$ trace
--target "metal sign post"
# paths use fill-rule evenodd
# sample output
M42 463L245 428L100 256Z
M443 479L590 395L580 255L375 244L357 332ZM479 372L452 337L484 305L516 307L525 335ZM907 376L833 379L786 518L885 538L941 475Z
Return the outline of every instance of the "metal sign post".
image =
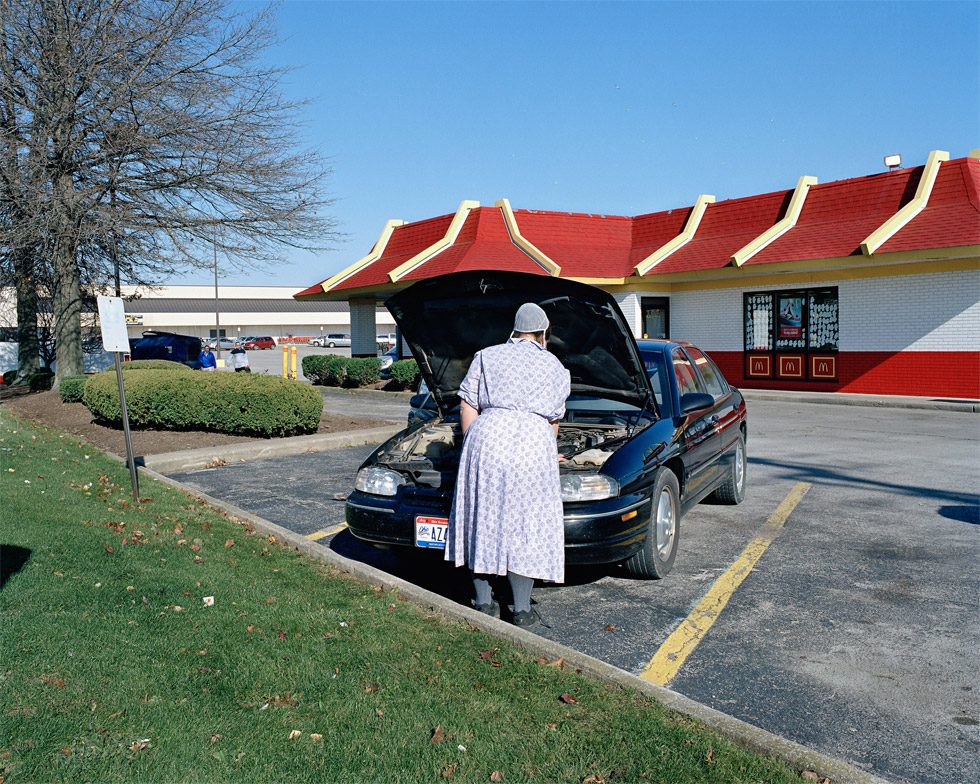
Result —
M139 501L139 486L127 409L121 361L122 353L129 353L130 349L126 325L123 301L120 297L98 296L98 306L103 346L105 350L113 352L117 378L127 457L134 500Z

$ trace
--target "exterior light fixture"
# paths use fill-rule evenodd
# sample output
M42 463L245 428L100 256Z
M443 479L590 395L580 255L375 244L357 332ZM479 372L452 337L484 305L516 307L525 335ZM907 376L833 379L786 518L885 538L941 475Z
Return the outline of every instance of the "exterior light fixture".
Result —
M884 156L884 165L890 169L894 169L899 168L902 164L902 158L900 154L893 154Z

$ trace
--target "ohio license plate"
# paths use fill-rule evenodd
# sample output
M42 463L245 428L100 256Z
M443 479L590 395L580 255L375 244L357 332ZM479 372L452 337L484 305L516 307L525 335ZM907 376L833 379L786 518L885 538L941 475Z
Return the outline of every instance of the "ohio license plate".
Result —
M417 547L444 549L446 545L446 540L448 528L448 519L440 517L417 516L415 520L415 543Z

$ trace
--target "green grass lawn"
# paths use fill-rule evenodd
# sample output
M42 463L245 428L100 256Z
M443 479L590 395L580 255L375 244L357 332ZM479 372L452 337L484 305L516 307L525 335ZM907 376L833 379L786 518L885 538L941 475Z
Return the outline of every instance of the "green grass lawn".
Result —
M523 650L469 626L428 614L380 587L355 581L261 536L184 494L144 478L141 504L132 503L126 469L68 435L24 422L0 408L0 540L4 581L0 591L0 782L118 781L517 782L768 782L799 781L798 774L782 763L741 750L687 719L649 700L536 659Z

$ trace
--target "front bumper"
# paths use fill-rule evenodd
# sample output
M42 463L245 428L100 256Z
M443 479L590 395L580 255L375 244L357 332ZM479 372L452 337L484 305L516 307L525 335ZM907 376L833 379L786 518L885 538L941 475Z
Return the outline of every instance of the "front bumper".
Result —
M641 548L650 525L651 503L650 497L636 494L599 501L565 504L564 515L566 565L593 565L619 562L628 558ZM435 491L415 490L390 497L377 496L355 491L348 498L346 506L346 520L351 533L358 538L377 545L400 546L414 548L414 522L417 515L448 517L451 501L447 495Z

